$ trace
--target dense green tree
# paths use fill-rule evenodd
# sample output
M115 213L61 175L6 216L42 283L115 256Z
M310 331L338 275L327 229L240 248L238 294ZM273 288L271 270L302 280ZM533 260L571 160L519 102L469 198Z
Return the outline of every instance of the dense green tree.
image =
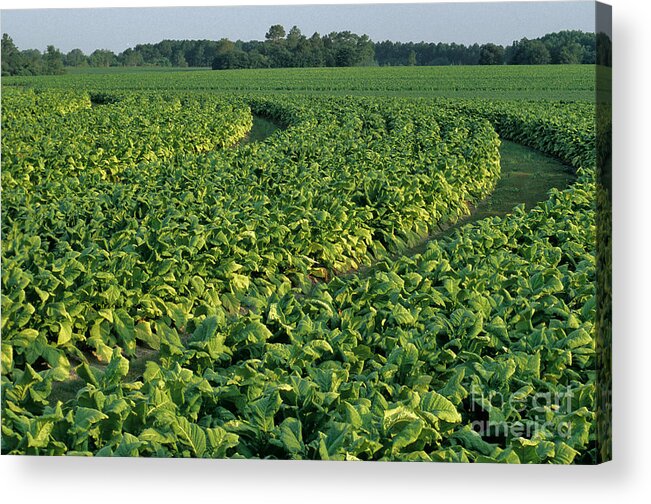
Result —
M509 63L513 64L532 65L547 64L551 62L551 57L546 45L540 40L530 40L523 38L522 40L514 44L511 62Z
M212 68L216 70L250 68L250 61L247 53L239 49L231 50L219 53L213 60Z
M104 49L97 49L90 54L89 58L89 62L91 66L96 67L105 67L114 66L117 64L117 60L116 56L112 51Z
M171 60L173 48L173 44L171 40L162 40L158 45L158 51L161 56Z
M64 62L66 66L76 67L87 66L88 64L88 59L81 49L76 48L70 51L66 54Z
M410 66L415 66L417 62L417 59L416 52L413 48L409 53L407 63Z
M324 48L324 44L322 39L319 33L315 32L308 40L308 55L307 62L306 66L311 67L321 67L325 65Z
M477 62L481 65L502 65L504 62L504 47L495 44L490 43L480 46L479 62Z
M192 46L192 47L186 56L189 65L194 67L198 67L207 66L205 59L206 52L205 49L206 46L200 41Z
M216 44L215 51L216 55L222 55L231 52L235 50L235 43L231 41L226 38L221 38Z
M16 75L20 75L26 65L23 57L11 38L8 34L4 33L2 37L1 48L1 72L2 76Z
M153 64L154 61L162 57L158 48L158 44L137 44L133 49L134 52L141 54L144 62L144 64Z
M576 43L571 43L564 46L560 49L559 55L559 59L558 63L563 64L581 64L583 57L583 48L580 44Z
M143 54L133 49L129 48L123 52L118 56L118 60L121 65L128 66L141 66L145 64Z
M595 61L595 34L575 30L566 30L548 34L540 38L549 50L552 64L579 63L588 63L593 64Z
M415 54L416 65L426 65L431 66L457 64L459 65L478 64L480 48L478 44L467 46L458 44L434 43L421 42L417 43L409 42L405 43L399 42L385 41L374 44L375 59L379 65L397 66L410 64L410 55L413 50Z
M189 66L185 58L185 56L182 50L177 48L173 52L170 61L172 66L185 68Z
M528 60L528 64L536 65L547 64L551 62L549 51L543 42L538 40L530 41L525 52L527 56Z
M332 32L323 38L325 66L362 66L374 64L374 49L372 41L365 35L360 36L349 31L342 32Z
M270 68L270 63L268 57L262 54L258 50L253 50L248 53L249 68Z
M286 33L284 28L281 24L277 24L271 26L269 30L265 35L265 39L273 42L277 42L285 38Z
M287 47L291 50L293 50L297 48L301 40L305 39L300 30L297 26L293 26L287 35L286 40Z
M24 62L24 69L21 75L40 75L44 73L43 64L43 59L42 55L40 51L36 49L28 49L21 52Z
M541 64L594 63L597 59L597 46L595 34L578 31L563 31L548 34L536 40L521 39L506 47L488 43L467 45L453 43L373 41L366 35L359 35L349 31L333 32L323 36L316 32L308 39L296 25L287 33L281 24L270 26L264 40L232 41L224 38L218 41L206 40L163 40L157 43L139 44L117 55L107 50L96 50L88 57L80 49L74 49L62 58L65 66L82 66L88 64L97 67L116 66L160 66L232 68L306 67L387 65L391 66L412 65ZM20 51L6 33L2 43L2 75L30 75L61 70L55 62L60 56L57 50L48 55L35 50ZM611 61L609 41L600 46L601 60Z
M65 72L64 67L64 55L57 49L52 45L48 45L45 52L43 56L43 65L44 73L51 75L63 74Z
M166 67L170 67L172 66L170 60L165 57L161 56L153 60L151 64L154 66Z
M292 53L282 43L272 42L265 48L265 54L270 61L271 67L278 68L294 66Z

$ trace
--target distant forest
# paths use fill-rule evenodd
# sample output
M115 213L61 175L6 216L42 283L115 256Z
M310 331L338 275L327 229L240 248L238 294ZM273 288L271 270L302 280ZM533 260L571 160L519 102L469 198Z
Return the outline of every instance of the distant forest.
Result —
M561 31L531 40L524 38L505 47L493 43L466 45L453 43L373 41L366 35L358 35L347 31L333 32L323 36L317 33L307 38L295 25L287 33L282 25L274 25L269 28L264 41L232 41L225 38L218 40L166 40L153 44L139 44L118 54L106 49L98 49L87 55L78 48L65 54L50 44L43 53L36 49L18 50L8 33L2 36L2 76L13 75L62 74L69 67L147 67L209 67L215 69L314 67L486 65L549 64L593 64L604 59L596 51L596 34L579 31Z

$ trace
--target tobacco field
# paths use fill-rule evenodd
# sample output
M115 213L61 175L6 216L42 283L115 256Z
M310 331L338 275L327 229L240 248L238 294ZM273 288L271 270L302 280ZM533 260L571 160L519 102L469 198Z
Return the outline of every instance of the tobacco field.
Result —
M502 69L445 69L440 80L407 79L414 69L364 69L311 73L246 71L202 72L2 78L2 454L592 464L597 458L595 416L597 287L595 138L594 67L563 68L511 68L497 80L485 73ZM500 181L500 143L510 139L561 161L573 170L572 184L553 190L535 207L516 206L507 215L463 221ZM279 127L261 142L246 138L258 116ZM528 72L535 72L536 90L527 94Z

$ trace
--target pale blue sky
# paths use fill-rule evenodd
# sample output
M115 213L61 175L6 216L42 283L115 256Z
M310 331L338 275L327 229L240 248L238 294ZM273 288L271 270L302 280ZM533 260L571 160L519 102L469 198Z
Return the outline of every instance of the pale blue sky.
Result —
M49 9L1 10L1 31L8 33L20 49L36 48L43 51L49 43L66 52L78 47L88 54L99 47L119 52L138 43L157 42L163 39L202 39L263 40L269 25L280 23L287 29L296 24L308 37L316 31L323 35L333 31L348 30L359 34L366 33L374 40L453 42L466 44L492 42L505 45L523 37L534 38L550 32L566 29L577 29L593 32L595 3L588 1L568 2L535 2L325 5L312 5L128 8Z

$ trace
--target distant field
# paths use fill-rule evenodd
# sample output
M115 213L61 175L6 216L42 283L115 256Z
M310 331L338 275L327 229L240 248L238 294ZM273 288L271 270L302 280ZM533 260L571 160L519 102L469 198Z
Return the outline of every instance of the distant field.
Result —
M55 88L118 90L193 90L227 92L301 93L336 95L386 95L390 96L546 100L593 101L595 90L595 67L590 65L550 65L546 66L465 66L431 67L384 67L236 70L211 71L204 69L118 69L87 69L82 72L60 76L20 77L3 78L3 84Z
M205 71L211 69L207 67L187 67L183 68L179 67L168 67L146 66L137 67L123 66L117 67L66 67L66 75L104 75L152 73Z

